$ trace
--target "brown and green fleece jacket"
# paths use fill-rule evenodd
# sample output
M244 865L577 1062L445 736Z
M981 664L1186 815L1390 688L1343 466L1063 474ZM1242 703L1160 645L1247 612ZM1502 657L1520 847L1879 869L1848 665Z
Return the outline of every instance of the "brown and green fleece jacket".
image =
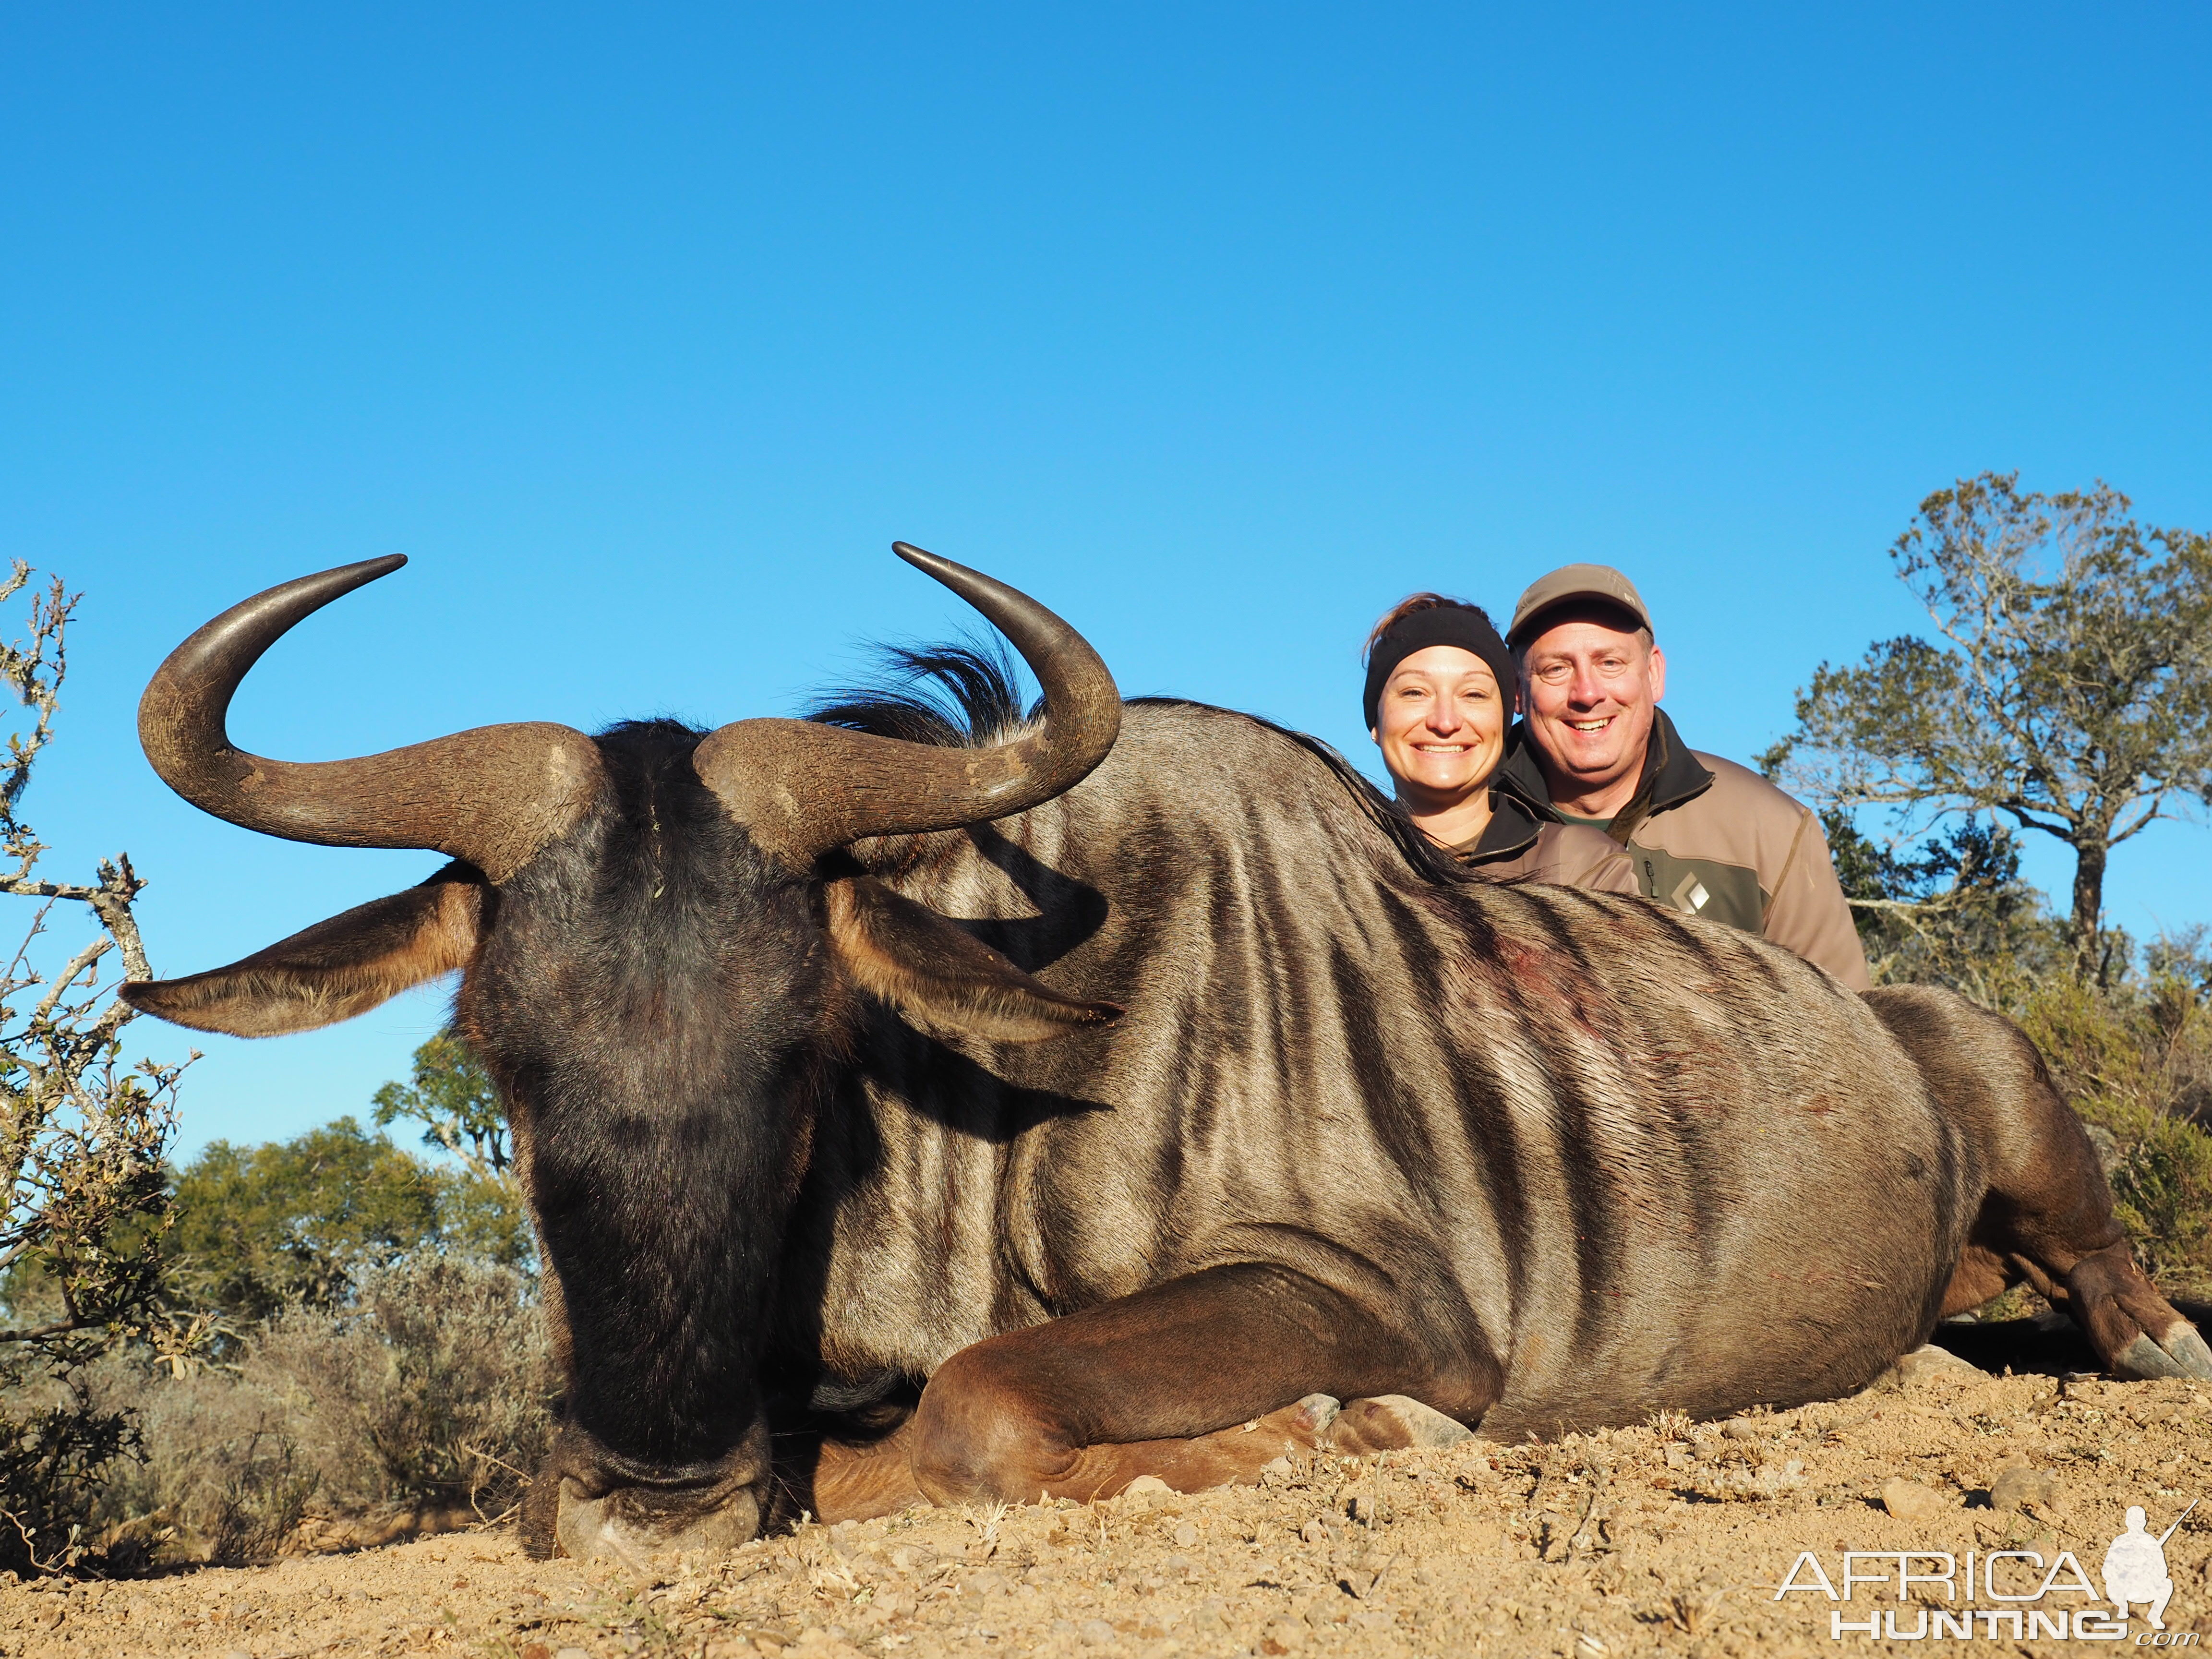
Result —
M1790 949L1855 990L1871 984L1863 949L1815 814L1754 772L1731 761L1686 748L1666 713L1656 711L1638 794L1620 814L1607 823L1569 818L1555 809L1524 724L1516 726L1492 787L1498 796L1513 798L1539 823L1601 831L1626 854L1638 892L1685 914L1723 922Z

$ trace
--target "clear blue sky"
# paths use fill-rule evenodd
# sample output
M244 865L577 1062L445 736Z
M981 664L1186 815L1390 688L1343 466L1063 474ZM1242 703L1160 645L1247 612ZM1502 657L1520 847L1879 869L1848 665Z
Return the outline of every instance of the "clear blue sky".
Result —
M1173 691L1267 713L1361 757L1355 646L1375 613L1431 585L1499 605L1556 562L1618 562L1652 600L1673 665L1668 706L1697 745L1747 757L1778 735L1811 667L1919 624L1884 555L1925 493L1987 467L2049 489L2110 478L2154 521L2212 526L2212 13L2201 5L1401 9L23 5L1 10L0 551L65 574L85 599L60 744L26 804L63 874L127 847L153 881L143 909L157 969L202 969L427 872L433 856L300 848L218 825L167 794L136 750L134 699L164 651L223 605L291 574L393 550L414 564L304 627L248 683L233 729L247 745L303 760L373 750L489 720L782 713L857 666L863 641L943 635L961 609L886 552L902 537L1009 578L1084 628L1131 691ZM346 1028L258 1044L210 1038L185 1095L183 1144L282 1135L364 1104L441 1020L442 998L420 993ZM2179 826L2118 856L2113 912L2139 934L2212 916L2206 830ZM181 1035L139 1022L131 1043L179 1053Z

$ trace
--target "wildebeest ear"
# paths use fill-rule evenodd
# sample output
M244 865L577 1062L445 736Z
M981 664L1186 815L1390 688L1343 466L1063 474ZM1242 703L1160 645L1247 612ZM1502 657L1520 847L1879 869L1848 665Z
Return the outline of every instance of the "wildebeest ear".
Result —
M351 908L233 964L183 978L125 984L118 994L134 1008L186 1027L246 1036L277 1036L328 1025L363 1013L406 989L467 964L477 943L483 890L478 880L451 866L420 886Z
M1110 1023L1124 1012L1117 1005L1070 999L1048 987L935 911L896 893L870 876L832 879L826 887L828 930L842 960L862 988L890 1002L922 1028L939 1026L994 1041L1033 1042Z

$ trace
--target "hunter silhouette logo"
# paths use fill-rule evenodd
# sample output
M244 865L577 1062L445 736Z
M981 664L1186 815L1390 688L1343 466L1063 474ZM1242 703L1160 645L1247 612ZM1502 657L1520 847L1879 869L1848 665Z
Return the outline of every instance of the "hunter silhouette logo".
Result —
M2148 1534L2146 1510L2141 1506L2130 1506L2126 1512L2126 1531L2114 1540L2105 1555L2101 1573L2107 1596L2116 1606L2118 1618L2126 1620L2130 1602L2146 1604L2146 1620L2154 1632L2165 1630L2162 1616L2174 1589L2164 1558L2164 1546L2199 1500L2194 1500L2156 1540Z
M1801 1552L1773 1595L1778 1601L1792 1594L1812 1594L1840 1604L1884 1597L1910 1607L1902 1617L1898 1609L1864 1607L1864 1618L1851 1618L1839 1606L1830 1611L1831 1638L1858 1633L1877 1640L1917 1640L1936 1638L2121 1641L2128 1636L2130 1608L2139 1608L2148 1628L2135 1638L2138 1646L2197 1645L2197 1632L2167 1633L2164 1616L2174 1589L2164 1549L2200 1500L2192 1499L2160 1534L2150 1534L2147 1510L2138 1504L2126 1510L2125 1529L2108 1545L2100 1565L2101 1594L2075 1552L2063 1550L2048 1562L2040 1551L2018 1548L1953 1553L1937 1550L1846 1550L1832 1577L1814 1551Z

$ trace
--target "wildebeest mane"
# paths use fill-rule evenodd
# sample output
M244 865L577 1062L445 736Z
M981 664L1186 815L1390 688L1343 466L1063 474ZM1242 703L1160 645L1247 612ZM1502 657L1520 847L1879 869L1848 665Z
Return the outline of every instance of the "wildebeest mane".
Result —
M1384 795L1339 751L1323 740L1249 714L1243 717L1300 747L1322 763L1364 812L1390 838L1417 872L1442 883L1457 884L1481 879L1410 821L1397 803ZM1175 699L1134 699L1138 702L1172 702Z
M980 747L1006 740L1042 708L1024 709L1013 659L1002 641L914 647L879 646L884 665L873 682L823 696L807 708L805 719L882 737L940 747Z
M805 718L874 735L943 747L983 746L1009 739L1042 712L1041 703L1024 708L1013 659L1001 641L918 647L882 646L884 669L873 683L826 694L809 707ZM1455 886L1481 879L1426 836L1338 750L1319 738L1249 714L1237 714L1245 720L1305 751L1322 764L1419 875ZM1210 707L1189 699L1150 695L1126 700L1131 707Z

